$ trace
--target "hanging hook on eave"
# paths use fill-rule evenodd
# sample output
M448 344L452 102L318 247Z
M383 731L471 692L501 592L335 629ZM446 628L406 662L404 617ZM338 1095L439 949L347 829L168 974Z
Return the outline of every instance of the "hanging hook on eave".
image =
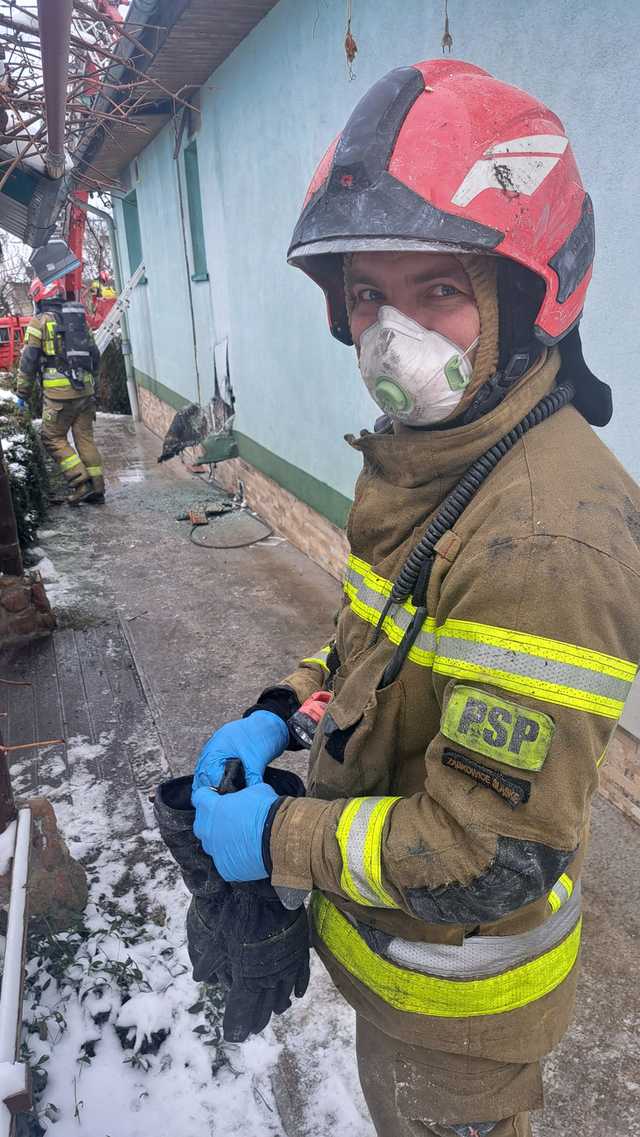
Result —
M444 30L442 40L442 49L443 55L446 49L450 54L453 46L453 38L450 32L448 14L448 0L444 0Z

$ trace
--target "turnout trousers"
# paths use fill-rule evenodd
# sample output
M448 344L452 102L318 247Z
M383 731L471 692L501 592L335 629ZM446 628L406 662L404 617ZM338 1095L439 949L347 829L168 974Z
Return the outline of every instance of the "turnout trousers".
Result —
M403 1043L385 1034L357 1014L356 1047L360 1082L378 1137L532 1137L528 1110L542 1108L543 1098L539 1063L517 1064L501 1063L478 1057L433 1051Z
M75 487L90 479L96 492L104 492L104 484L102 458L96 446L93 435L95 416L95 399L93 395L56 400L45 393L43 400L43 412L41 436L43 444L50 455L55 459L69 484ZM69 430L72 434L75 450L68 440Z

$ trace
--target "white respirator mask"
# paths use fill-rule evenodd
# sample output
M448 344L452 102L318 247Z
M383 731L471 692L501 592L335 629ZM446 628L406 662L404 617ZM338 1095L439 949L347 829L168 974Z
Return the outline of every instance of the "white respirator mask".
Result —
M479 341L479 336L464 350L439 333L425 328L392 306L383 305L379 308L377 321L363 332L360 338L359 365L362 377L373 399L386 414L410 426L426 426L442 421L452 413L460 402L472 376L472 365L468 357Z

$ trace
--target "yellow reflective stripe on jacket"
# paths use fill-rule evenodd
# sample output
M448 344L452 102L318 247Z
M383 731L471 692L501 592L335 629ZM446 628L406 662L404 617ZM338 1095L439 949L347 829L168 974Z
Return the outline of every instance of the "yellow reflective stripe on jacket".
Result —
M560 985L569 975L578 957L582 921L579 917L574 927L560 943L526 963L488 978L457 980L427 975L398 966L382 958L367 945L353 925L322 894L315 892L312 899L312 911L316 932L331 953L346 970L390 1005L401 1011L443 1018L472 1017L505 1013L527 1005L543 997Z
M382 839L385 820L392 806L398 801L399 797L362 797L352 799L341 814L336 831L336 835L342 858L341 888L355 903L376 907L399 907L384 888L382 881Z
M42 382L43 388L49 389L56 388L67 388L71 387L71 383L69 379L56 373L54 377L50 374L48 378L46 372L44 372Z
M55 320L46 320L44 328L43 347L44 353L48 355L56 355L55 344L55 336L57 325Z
M421 666L430 667L437 673L465 680L485 681L503 689L533 698L614 719L619 718L637 669L636 664L607 654L548 638L478 622L449 619L439 628L432 617L428 616L408 656L409 660ZM374 573L364 561L350 556L344 586L353 613L371 624L377 625L393 584ZM402 605L394 605L383 622L382 630L393 644L399 643L416 610L413 604L406 600Z
M86 467L88 474L92 477L97 477L103 474L103 468L100 466L88 466Z
M376 574L365 562L350 554L344 581L344 590L350 602L350 606L355 614L372 625L376 626L392 588L392 583ZM406 601L401 605L396 605L386 616L382 626L383 632L393 644L399 644L417 609L410 601ZM409 652L408 658L417 664L428 667L432 666L435 650L435 619L428 617Z
M81 460L77 454L73 454L65 458L61 459L59 463L62 470L67 470L71 469L80 464L81 464Z
M28 343L29 339L33 338L39 341L43 340L42 339L42 333L40 329L34 326L28 325L25 334L25 343Z
M328 674L327 660L333 644L327 644L314 656L305 658L300 662L308 664L315 664L321 666Z
M562 874L548 895L548 902L551 909L555 912L559 910L569 899L573 893L574 885L570 877L566 874Z
M603 653L552 639L475 622L450 619L437 632L437 655L433 665L434 672L459 678L486 681L507 690L550 702L612 718L619 717L637 669L635 664Z

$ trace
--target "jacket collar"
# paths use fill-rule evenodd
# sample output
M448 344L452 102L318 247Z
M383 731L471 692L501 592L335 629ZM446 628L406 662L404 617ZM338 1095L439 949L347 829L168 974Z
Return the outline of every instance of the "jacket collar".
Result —
M363 454L365 467L392 485L409 488L424 486L437 480L444 485L454 483L470 465L509 431L553 388L560 365L559 349L555 348L544 354L492 412L467 425L447 430L417 430L396 423L393 431L376 434L364 430L358 438L352 435L345 436L347 443Z

